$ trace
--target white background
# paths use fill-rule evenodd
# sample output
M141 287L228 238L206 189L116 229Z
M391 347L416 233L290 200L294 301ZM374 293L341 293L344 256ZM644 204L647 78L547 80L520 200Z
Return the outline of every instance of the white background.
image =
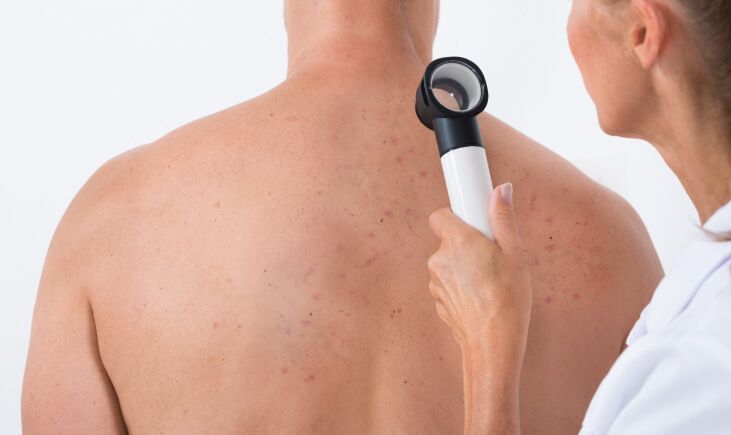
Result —
M284 79L286 64L286 41L281 0L65 0L0 0L0 298L0 434L20 433L19 398L35 293L47 246L64 209L89 175L107 159L132 147L155 140L177 126L262 93ZM473 59L485 69L491 91L490 111L562 155L596 179L622 194L636 207L648 227L666 269L689 238L697 221L689 200L651 146L640 142L606 137L598 128L594 111L569 52L564 29L571 3L566 0L535 0L488 2L480 0L446 0L442 6L442 17L435 56L462 55Z

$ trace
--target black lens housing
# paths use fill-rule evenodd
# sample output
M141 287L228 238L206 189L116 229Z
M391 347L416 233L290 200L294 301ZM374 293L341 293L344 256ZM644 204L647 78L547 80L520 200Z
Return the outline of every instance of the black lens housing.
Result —
M424 126L435 131L441 156L452 150L468 146L483 146L482 140L477 121L477 116L485 110L489 99L489 94L485 78L479 67L474 63L467 59L459 57L447 57L433 60L427 67L424 75L416 94L416 114ZM437 69L449 63L456 63L468 68L479 82L481 95L480 100L470 109L463 111L456 111L444 106L435 95L432 86L434 75ZM461 103L467 96L467 86L459 81L453 80L443 84L455 93L454 97L456 101Z

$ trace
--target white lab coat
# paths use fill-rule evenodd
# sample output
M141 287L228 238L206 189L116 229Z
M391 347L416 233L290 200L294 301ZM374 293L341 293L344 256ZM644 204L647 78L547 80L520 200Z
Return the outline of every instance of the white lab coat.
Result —
M694 435L731 434L731 242L717 242L704 235L694 240L676 262L671 271L661 283L628 337L628 346L603 380L590 405L583 423L581 435L617 434L638 435L671 434ZM703 228L714 233L731 232L731 201L714 214Z

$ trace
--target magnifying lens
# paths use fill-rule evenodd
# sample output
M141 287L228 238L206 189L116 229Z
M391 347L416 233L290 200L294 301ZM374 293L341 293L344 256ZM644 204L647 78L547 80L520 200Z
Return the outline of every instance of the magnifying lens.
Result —
M476 117L485 110L489 97L488 90L484 76L478 66L469 60L458 57L448 57L435 60L428 65L416 95L416 113L421 122L428 128L435 132L452 211L465 222L484 234L490 239L494 239L489 221L488 204L493 188L486 155Z

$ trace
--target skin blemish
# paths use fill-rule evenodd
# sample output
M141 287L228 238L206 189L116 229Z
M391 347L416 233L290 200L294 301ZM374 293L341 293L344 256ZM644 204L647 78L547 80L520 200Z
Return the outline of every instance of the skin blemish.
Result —
M212 327L214 328L212 329L217 329L219 327L219 323L217 322L213 322Z
M427 178L428 176L428 175L427 171L421 171L420 173L420 177L423 178Z
M270 113L269 115L270 117L274 117L274 113Z
M403 158L400 156L399 155L396 159L396 160L399 164L403 164Z
M240 323L238 324L237 325L237 329L242 329L243 327L244 326Z
M314 294L313 293L312 298L314 301L319 301L321 298L320 294Z
M340 273L336 276L340 279L346 279L347 275L344 273Z
M548 224L552 224L554 221L554 216L550 216L545 219L545 222Z
M286 367L284 367L280 369L280 373L283 375L286 375L288 372L288 368Z
M535 210L536 206L537 198L537 194L535 193L534 192L531 196L529 206L531 210Z
M550 244L545 247L545 250L549 252L553 252L554 251L556 246L554 244Z
M374 239L376 238L376 234L374 232L370 232L365 236L369 239Z
M215 208L220 209L221 207L221 202L219 201L215 203L214 206Z
M314 272L315 272L315 268L314 266L310 266L308 270L306 272L304 276L305 281L306 280L310 277L311 277Z
M301 323L304 327L308 327L311 326L312 322L313 321L307 320L302 320Z
M376 262L378 260L379 256L380 255L376 254L369 258L368 258L364 264L366 267L370 266Z
M322 196L323 192L322 190L319 190L317 193L318 196Z
M384 214L385 216L390 218L394 216L393 213L394 212L390 209L386 209L388 210L384 210Z
M551 304L552 302L552 298L550 297L546 297L545 300L544 300L546 304Z
M315 380L315 376L314 374L310 374L304 381L305 383L312 382Z
M394 137L393 138L392 136L391 141L394 144L398 144L399 142L398 138Z
M411 208L407 208L405 211L406 216L407 215L411 215L413 211Z
M576 293L573 293L572 297L574 297L572 298L576 300L580 299L580 294Z

